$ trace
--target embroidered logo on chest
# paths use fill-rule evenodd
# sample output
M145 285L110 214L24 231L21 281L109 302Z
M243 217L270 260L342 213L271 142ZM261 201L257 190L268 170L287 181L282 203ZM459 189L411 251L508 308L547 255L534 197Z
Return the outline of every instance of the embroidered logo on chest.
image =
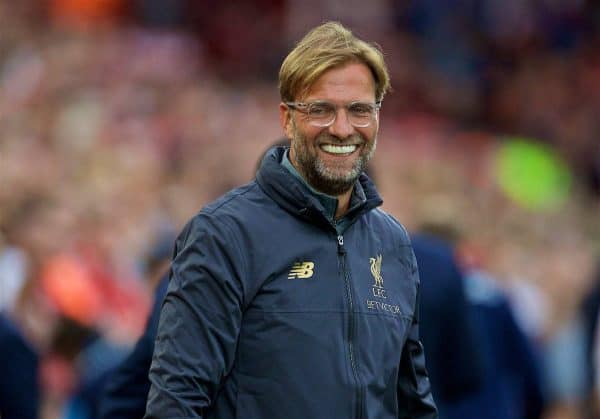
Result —
M288 279L307 279L312 277L314 273L314 262L306 261L304 262L300 262L294 263L288 275Z
M373 276L375 282L372 287L372 292L374 297L383 298L383 299L387 298L383 283L383 278L381 272L382 258L381 254L374 258L370 258L370 269Z

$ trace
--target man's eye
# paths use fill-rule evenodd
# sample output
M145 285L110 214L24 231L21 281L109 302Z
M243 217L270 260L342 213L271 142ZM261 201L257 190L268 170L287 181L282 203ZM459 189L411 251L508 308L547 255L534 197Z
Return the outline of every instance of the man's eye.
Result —
M349 107L349 112L360 116L368 116L372 114L373 112L373 106L372 106L368 104L354 104Z
M326 116L331 115L333 109L331 106L324 104L314 104L310 106L309 111L310 115L317 117L322 116Z

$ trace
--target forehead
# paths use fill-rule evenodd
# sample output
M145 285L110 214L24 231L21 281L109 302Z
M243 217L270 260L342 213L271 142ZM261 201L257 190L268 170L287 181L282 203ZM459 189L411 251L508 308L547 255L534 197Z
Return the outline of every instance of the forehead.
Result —
M330 69L323 73L308 90L304 100L308 101L313 100L324 100L344 103L352 101L375 101L375 82L373 76L369 67L362 63L358 63L354 62Z

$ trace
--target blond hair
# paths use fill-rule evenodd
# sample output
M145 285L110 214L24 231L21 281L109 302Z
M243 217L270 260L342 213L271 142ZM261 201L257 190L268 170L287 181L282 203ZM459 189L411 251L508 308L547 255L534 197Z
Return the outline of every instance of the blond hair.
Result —
M368 43L354 36L351 31L337 22L326 22L310 31L295 47L288 55L283 62L279 74L279 88L282 101L292 101L305 94L321 75L330 69L353 62L363 63L369 67L375 82L375 95L376 101L381 101L386 93L390 88L389 76L382 52L378 45L373 43Z

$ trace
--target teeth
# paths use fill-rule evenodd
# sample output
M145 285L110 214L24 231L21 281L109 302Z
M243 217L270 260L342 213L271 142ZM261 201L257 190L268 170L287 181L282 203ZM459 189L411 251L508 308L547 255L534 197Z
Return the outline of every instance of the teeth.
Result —
M327 144L323 144L322 146L321 144L321 149L329 153L336 154L346 154L351 153L355 151L357 147L356 145L339 145Z

